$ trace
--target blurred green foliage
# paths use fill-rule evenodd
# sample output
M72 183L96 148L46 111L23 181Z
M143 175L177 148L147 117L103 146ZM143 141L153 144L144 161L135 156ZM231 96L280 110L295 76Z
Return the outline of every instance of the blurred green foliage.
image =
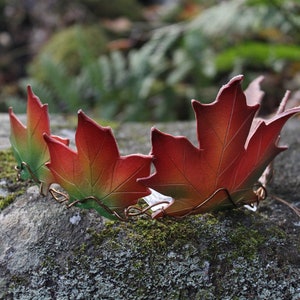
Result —
M132 20L140 20L142 13L142 8L138 1L128 0L88 0L80 1L82 0L77 0L77 2L83 5L95 15L98 17L111 18L126 17Z
M253 42L249 41L244 43L239 44L232 47L229 47L224 51L216 55L215 60L215 66L218 71L230 71L235 68L238 71L243 72L243 70L238 69L244 69L248 67L264 68L269 68L280 72L284 66L284 62L289 61L300 61L299 54L300 56L300 46L293 45L273 44L269 43Z
M41 50L31 65L29 78L22 80L21 84L30 83L36 93L45 102L49 103L50 111L73 113L80 107L102 118L134 121L187 119L191 118L190 99L194 98L204 102L213 101L220 86L232 76L241 73L245 74L247 82L262 74L269 76L275 75L283 85L275 85L277 97L282 97L286 78L296 77L300 72L300 11L299 1L259 0L244 0L212 1L210 7L204 0L181 2L195 5L198 9L198 14L182 21L178 19L178 15L173 14L174 21L168 19L168 24L162 22L147 29L142 43L124 51L115 49L105 54L105 41L109 39L99 26L94 27L95 31L90 35L78 30L78 26L71 27L53 37ZM87 7L96 11L97 1L87 0ZM132 20L139 18L132 15ZM188 9L184 5L180 9ZM275 105L277 99L272 99ZM142 26L138 23L139 31Z
M35 92L43 99L47 99L50 106L58 111L70 112L76 108L81 108L85 110L92 110L102 118L117 118L122 120L139 121L154 119L162 119L169 120L177 117L171 113L176 113L176 109L170 109L172 103L159 105L159 112L154 106L155 97L161 97L165 92L163 89L169 84L162 82L164 74L168 69L167 61L165 56L167 51L176 38L176 35L168 35L163 40L155 37L145 44L138 50L133 49L126 55L119 51L114 51L107 55L103 55L96 59L93 58L88 47L81 45L78 50L81 55L79 60L81 67L80 72L71 76L64 64L55 62L48 56L43 56L39 66L45 70L43 80L36 76L24 81L30 82ZM173 101L173 99L164 98L163 101ZM173 79L173 83L177 81Z
M52 35L48 42L44 45L38 54L33 60L29 68L29 75L43 82L48 80L48 72L47 65L44 64L45 60L50 60L54 63L63 65L69 74L76 74L81 70L82 66L80 59L81 53L85 48L89 49L90 58L95 60L101 53L105 53L107 40L104 32L100 25L88 25L90 26L73 25Z

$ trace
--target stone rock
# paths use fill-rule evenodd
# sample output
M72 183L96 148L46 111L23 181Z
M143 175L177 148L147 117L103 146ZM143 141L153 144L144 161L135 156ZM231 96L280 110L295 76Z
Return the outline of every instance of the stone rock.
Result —
M169 220L155 221L144 218L128 222L113 222L104 220L93 211L83 210L74 207L70 209L48 197L40 196L37 187L31 186L10 205L0 213L0 299L290 299L295 300L300 298L300 234L300 219L290 208L270 196L260 206L256 212L242 209L190 217L179 221ZM282 142L289 145L289 150L279 155L275 162L275 176L269 190L269 194L274 194L299 207L300 203L300 152L299 119L293 119L287 124L282 134ZM149 126L138 124L124 124L115 130L120 147L125 154L136 152L148 153L150 149ZM157 124L158 128L167 132L185 135L194 139L194 125L188 123Z

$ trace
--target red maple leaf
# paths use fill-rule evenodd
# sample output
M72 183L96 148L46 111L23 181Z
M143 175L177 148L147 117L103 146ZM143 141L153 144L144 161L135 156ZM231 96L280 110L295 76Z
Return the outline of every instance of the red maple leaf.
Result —
M253 203L257 201L257 195L254 190L257 182L262 173L275 156L286 148L277 146L280 131L286 121L296 113L300 112L300 106L277 114L272 119L265 121L255 118L260 105L258 104L263 96L262 92L258 89L261 78L252 83L247 90L247 100L241 88L242 76L236 76L226 85L221 88L215 101L210 104L202 104L195 100L191 101L195 112L197 127L197 135L199 146L195 146L184 137L180 136L175 137L161 132L156 129L152 129L152 153L156 170L151 176L138 180L147 186L164 195L172 197L172 201L166 206L155 211L152 217L157 218L165 215L176 216L181 216L200 213Z
M151 193L149 189L137 182L137 178L148 176L150 173L150 168L152 157L140 154L124 156L120 156L116 141L110 128L102 127L95 122L80 111L78 114L78 125L75 138L77 150L77 153L67 146L46 135L44 136L50 152L50 161L47 165L55 178L56 182L68 192L69 196L69 204L75 202L77 206L84 208L94 208L99 214L112 219L116 216L122 216L124 209L137 203L138 199Z
M13 152L18 164L17 167L19 171L19 177L22 179L34 179L37 183L41 183L41 192L45 195L48 191L49 185L54 181L51 173L45 165L46 162L50 160L48 148L43 138L43 134L46 133L50 136L50 128L48 110L47 104L41 104L40 100L33 92L29 85L27 89L28 98L27 103L27 126L23 125L13 112L12 108L9 108L9 113L11 128L10 140ZM52 137L67 145L69 141L56 136L52 136Z

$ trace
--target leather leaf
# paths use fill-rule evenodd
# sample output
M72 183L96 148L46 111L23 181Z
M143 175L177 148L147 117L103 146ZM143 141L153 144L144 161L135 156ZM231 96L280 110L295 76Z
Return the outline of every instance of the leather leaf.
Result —
M257 201L257 197L254 191L254 186L265 169L275 156L286 148L277 146L280 131L287 120L292 116L300 111L300 106L277 114L268 121L255 118L259 108L259 104L263 95L259 88L260 78L253 82L246 91L247 99L241 87L242 76L236 76L227 84L221 88L215 101L210 104L203 104L193 99L192 104L196 118L198 145L194 146L186 137L169 135L152 128L152 153L156 172L150 176L139 180L148 187L164 195L172 197L173 201L153 213L154 219L167 215L179 217L188 214L194 214L223 209L249 204Z
M46 144L43 138L43 133L50 135L50 128L48 110L47 104L41 104L40 100L33 92L30 86L27 86L27 92L28 96L27 103L27 126L23 125L13 112L12 108L9 108L9 113L11 129L10 141L14 155L17 161L17 167L19 170L19 175L21 179L33 179L39 183L41 183L41 193L46 194L51 183L53 183L53 177L51 173L45 165L46 162L49 161L49 152ZM55 139L67 145L69 141L56 136L51 136Z
M149 176L152 157L139 154L124 156L120 156L116 141L110 128L102 127L88 117L81 111L78 112L78 125L75 138L77 152L47 135L45 135L45 139L48 145L51 159L47 166L51 171L55 178L55 182L59 184L66 190L69 195L69 204L76 202L79 207L90 209L94 209L101 215L111 219L115 219L115 214L122 215L127 207L136 204L140 198L150 194L149 189L140 183L137 182L137 178Z

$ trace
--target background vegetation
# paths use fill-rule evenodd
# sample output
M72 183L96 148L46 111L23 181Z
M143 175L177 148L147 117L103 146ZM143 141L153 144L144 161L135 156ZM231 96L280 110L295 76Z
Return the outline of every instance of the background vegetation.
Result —
M260 74L265 76L264 87L267 91L264 112L268 113L275 108L287 88L295 91L293 101L300 101L296 93L300 86L300 3L295 0L251 0L203 1L199 0L165 1L120 0L106 1L87 0L67 1L18 1L0 0L0 111L7 111L8 106L13 105L15 110L24 111L26 96L24 92L26 84L31 84L35 92L43 102L48 102L50 111L74 114L79 107L99 118L127 121L161 121L189 119L192 115L189 102L193 98L206 102L213 101L220 86L233 76L240 73L245 74L245 84Z

